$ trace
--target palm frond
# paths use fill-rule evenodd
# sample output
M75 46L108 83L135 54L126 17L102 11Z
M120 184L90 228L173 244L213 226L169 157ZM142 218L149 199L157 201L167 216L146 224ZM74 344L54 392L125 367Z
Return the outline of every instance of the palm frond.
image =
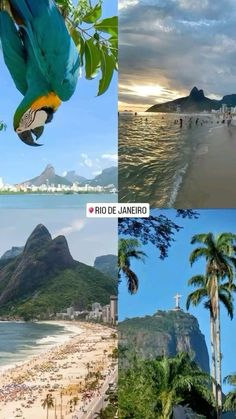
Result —
M197 248L192 251L190 255L189 259L191 266L201 258L203 258L207 259L209 256L209 250L206 248L200 247L202 248Z
M196 306L200 304L200 303L204 298L208 296L207 292L205 287L202 287L198 289L189 294L187 298L186 305L187 310L189 310L190 305Z

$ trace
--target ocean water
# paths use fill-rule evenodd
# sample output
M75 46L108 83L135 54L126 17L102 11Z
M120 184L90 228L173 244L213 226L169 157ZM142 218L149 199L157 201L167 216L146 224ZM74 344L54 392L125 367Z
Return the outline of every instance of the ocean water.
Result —
M150 203L151 207L172 207L184 177L194 155L203 152L204 139L212 129L220 123L216 116L208 115L187 115L156 113L140 113L136 116L128 113L121 113L119 119L119 202L139 202ZM179 123L174 122L181 117L183 118L183 126L181 129ZM196 118L200 119L196 126ZM189 121L192 116L192 122Z
M0 195L0 208L11 209L70 209L85 208L86 203L101 202L117 202L117 194L109 194L76 194L70 195L60 194L20 194L4 195Z
M15 366L17 363L26 361L29 358L44 350L48 349L57 343L61 343L65 341L67 337L71 332L62 326L43 323L6 322L0 322L0 372L4 370L6 367Z

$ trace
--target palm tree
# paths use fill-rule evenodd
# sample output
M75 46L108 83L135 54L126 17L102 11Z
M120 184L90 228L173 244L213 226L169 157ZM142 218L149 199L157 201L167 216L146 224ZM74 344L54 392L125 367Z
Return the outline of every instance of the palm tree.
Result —
M47 409L46 412L46 418L48 419L49 412L49 408L50 409L54 407L54 403L53 399L52 394L48 393L46 396L46 397L43 401L42 406L45 410L45 408Z
M230 391L226 396L223 407L224 407L224 411L236 411L236 373L229 375L224 379L224 383L226 383L234 387L233 391Z
M132 294L136 293L138 288L138 278L136 274L130 268L132 258L133 259L140 260L144 262L146 255L144 252L139 250L140 244L137 239L119 239L118 252L118 276L120 280L121 274L123 274L127 281L128 289L129 293Z
M217 387L215 393L216 393L217 415L221 417L222 406L221 373L221 353L220 330L220 317L219 294L219 286L227 276L228 280L225 290L221 289L221 300L227 307L227 299L232 302L229 298L230 293L235 290L233 283L236 265L235 248L236 235L231 233L222 233L215 237L211 232L207 234L199 234L192 237L191 244L199 244L204 245L194 249L190 256L190 261L191 265L202 257L206 260L206 272L204 286L206 289L206 294L199 298L199 303L203 297L208 296L208 307L210 310L210 325L212 338L211 343L213 381L215 378ZM200 295L204 291L200 290ZM198 293L194 296L196 297Z
M119 412L121 417L146 417L144 412L148 412L150 418L167 419L171 419L175 406L187 406L200 413L203 409L211 418L210 412L212 412L212 397L210 389L209 391L210 376L199 368L187 353L179 353L174 357L160 357L154 360L137 360L137 363L128 368L122 369L120 373L118 387Z
M190 355L185 353L179 353L173 358L164 357L158 361L154 362L154 370L156 370L157 377L158 379L156 391L159 396L157 399L157 406L160 419L167 419L171 417L174 406L182 403L186 404L191 391L191 398L194 399L194 393L199 399L199 396L209 401L210 402L211 398L210 393L207 389L207 385L209 382L209 377L207 373L202 372L198 366L191 359Z
M213 393L216 399L216 370L215 357L214 334L215 336L214 325L212 307L209 286L209 282L207 277L203 275L195 275L188 281L188 285L197 287L199 288L189 294L186 304L187 310L189 310L190 305L197 306L205 299L204 307L208 309L210 313L210 332L211 354L211 375L213 379L212 383ZM235 285L228 282L218 285L219 301L224 305L226 309L228 314L232 321L233 315L233 299L232 292L236 290Z

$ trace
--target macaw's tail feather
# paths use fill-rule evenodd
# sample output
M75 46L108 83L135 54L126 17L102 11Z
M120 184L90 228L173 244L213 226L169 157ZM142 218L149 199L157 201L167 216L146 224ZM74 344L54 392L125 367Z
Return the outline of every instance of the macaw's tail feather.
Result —
M18 90L24 95L27 91L26 72L25 51L18 33L13 21L9 14L4 11L0 11L0 37L1 41L4 60Z
M9 0L14 14L24 22L22 26L24 31L30 42L39 68L42 74L60 99L64 101L70 99L75 90L78 79L80 62L78 53L74 43L69 34L62 16L53 0L18 0Z
M42 9L48 8L50 3L50 0L21 0L19 3L19 0L9 0L11 10L14 17L15 18L17 23L20 22L19 24L23 24L27 21L30 21L36 17L41 13Z

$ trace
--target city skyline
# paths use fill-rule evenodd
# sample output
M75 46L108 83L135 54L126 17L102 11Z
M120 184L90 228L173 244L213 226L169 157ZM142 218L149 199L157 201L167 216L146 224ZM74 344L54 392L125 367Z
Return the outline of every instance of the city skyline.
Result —
M117 164L116 136L117 116L116 101L117 89L116 85L117 79L116 73L108 90L104 95L96 97L99 78L97 77L93 80L85 80L84 75L78 81L77 90L70 100L62 104L56 113L52 123L47 125L44 133L39 142L44 145L40 148L28 147L20 141L13 129L12 124L14 112L22 99L21 95L16 88L6 67L1 52L0 56L1 78L1 93L3 100L0 107L0 120L7 124L7 130L0 132L0 154L5 157L1 160L0 175L6 181L13 184L25 179L30 179L45 166L49 163L56 165L59 175L69 170L76 170L80 175L88 178L95 175L106 167ZM118 12L115 4L107 0L103 4L103 18L114 15ZM109 111L109 118L106 117Z
M232 0L225 0L214 5L209 0L197 3L191 0L173 2L169 0L162 2L150 0L120 0L120 84L119 91L120 109L145 110L152 105L168 101L187 95L193 86L197 86L205 91L206 96L215 99L219 99L228 94L236 93L235 88L236 81L235 72L235 33L234 24L236 13L236 6Z

